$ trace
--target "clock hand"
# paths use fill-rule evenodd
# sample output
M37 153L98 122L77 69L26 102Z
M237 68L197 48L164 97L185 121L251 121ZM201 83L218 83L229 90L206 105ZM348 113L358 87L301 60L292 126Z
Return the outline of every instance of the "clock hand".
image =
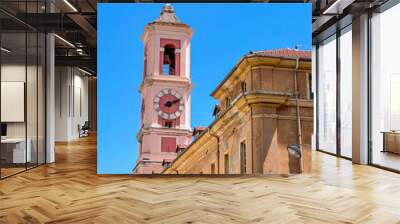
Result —
M174 104L180 101L180 99L177 99L175 100L171 102L172 101L167 101L164 105L164 106L169 107L170 107Z
M172 105L171 101L167 101L164 105L164 106L169 107L173 106Z
M173 101L170 103L174 104L180 101L180 99L177 99Z

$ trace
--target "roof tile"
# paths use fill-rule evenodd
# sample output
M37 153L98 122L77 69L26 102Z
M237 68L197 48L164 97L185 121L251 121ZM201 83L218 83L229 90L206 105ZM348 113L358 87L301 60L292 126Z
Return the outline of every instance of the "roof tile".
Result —
M287 49L280 49L268 50L256 51L249 54L248 56L254 55L258 56L275 57L290 58L311 59L311 51L307 51L294 49L285 48Z

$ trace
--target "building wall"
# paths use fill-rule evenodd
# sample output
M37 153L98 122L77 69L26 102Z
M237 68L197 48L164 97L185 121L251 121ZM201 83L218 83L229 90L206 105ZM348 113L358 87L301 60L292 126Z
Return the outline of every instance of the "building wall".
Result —
M36 123L37 117L36 110L38 106L41 108L43 104L37 105L37 100L36 87L37 83L36 76L36 66L28 66L16 64L7 64L2 66L1 70L2 68L1 75L2 73L1 82L24 82L27 86L27 100L27 126L28 136L29 138L29 133L33 133L36 129ZM7 133L8 137L25 137L25 122L11 122L7 124ZM2 108L2 110L6 110L8 108Z
M243 141L246 145L246 174L264 174L269 173L278 174L299 173L300 171L307 172L311 171L311 135L313 131L313 103L310 98L309 87L309 81L311 69L298 71L297 76L299 95L299 103L302 140L302 163L287 151L288 144L298 144L298 135L296 102L294 90L294 69L284 69L265 66L258 66L244 71L236 83L231 83L220 98L221 112L214 123L188 147L184 153L176 159L170 168L166 169L164 173L195 174L211 174L211 164L215 164L215 173L224 174L241 174L241 162L240 145ZM241 82L247 82L247 92L242 95ZM228 155L228 166L225 170L225 155ZM226 97L231 98L231 105L226 105Z
M300 172L300 164L298 160L289 154L287 148L289 144L297 144L297 126L296 107L293 105L285 105L275 108L260 108L259 110L254 112L254 132L259 134L254 136L254 143L256 150L259 154L254 157L262 160L256 163L255 172L272 173L296 173ZM312 125L313 125L312 114L312 106L301 108L301 121L302 141L303 145L302 149L303 157L303 172L310 172L310 167L311 157L310 157Z
M206 136L206 143L204 144L199 145L200 149L192 156L187 160L185 162L185 166L181 169L179 170L179 174L193 174L205 173L203 174L211 173L211 164L215 164L216 170L215 170L217 173L218 159L217 161L218 155L218 148L217 140L213 137L211 135L207 135L209 136Z
M297 120L295 116L296 111L294 105L288 106L285 105L278 108L271 107L267 105L256 105L252 107L252 116L250 111L237 116L217 135L220 139L219 145L216 138L208 134L200 137L205 139L194 143L195 153L190 155L178 171L179 174L211 174L211 164L215 164L215 173L224 174L241 174L240 145L241 141L246 143L246 174L264 174L268 173L279 174L296 173L300 172L300 165L299 161L288 153L287 146L290 144L296 144L297 140ZM309 104L301 109L302 118L301 122L303 147L302 148L303 172L309 172L311 168L311 134L313 130L313 106ZM228 155L229 161L229 172L225 173L224 155ZM218 160L219 162L219 172L217 172L218 168ZM218 159L218 146L219 148L219 160Z
M88 77L83 75L80 71L75 68L69 67L56 67L55 94L55 141L67 141L79 138L78 125L83 125L85 121L88 121L88 94Z

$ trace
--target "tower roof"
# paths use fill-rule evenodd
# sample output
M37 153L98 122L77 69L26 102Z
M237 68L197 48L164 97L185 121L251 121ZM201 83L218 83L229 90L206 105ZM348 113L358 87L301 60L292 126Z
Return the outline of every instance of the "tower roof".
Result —
M175 13L174 9L171 4L167 3L166 3L162 9L160 15L157 19L152 22L149 23L149 25L154 24L159 24L176 25L189 27L187 25L181 22L180 21L177 17Z

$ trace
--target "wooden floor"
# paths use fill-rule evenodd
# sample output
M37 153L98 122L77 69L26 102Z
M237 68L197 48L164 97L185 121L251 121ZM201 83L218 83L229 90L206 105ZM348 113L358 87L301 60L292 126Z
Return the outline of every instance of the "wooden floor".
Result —
M400 155L398 154L393 153L389 152L382 152L378 150L375 150L373 156L373 160L374 164L380 165L386 167L397 170L400 170Z
M315 152L313 162L314 169L311 174L286 177L276 176L250 177L180 177L151 178L127 176L96 176L96 142L94 138L87 139L57 146L56 155L57 163L39 167L21 174L0 181L0 223L167 223L374 223L400 223L400 175L372 167L352 165L349 161Z
M2 167L1 170L1 176L2 178L10 176L15 174L21 172L25 171L26 169L25 167L21 168L19 167L15 168L13 167L9 168L9 167L6 168Z

